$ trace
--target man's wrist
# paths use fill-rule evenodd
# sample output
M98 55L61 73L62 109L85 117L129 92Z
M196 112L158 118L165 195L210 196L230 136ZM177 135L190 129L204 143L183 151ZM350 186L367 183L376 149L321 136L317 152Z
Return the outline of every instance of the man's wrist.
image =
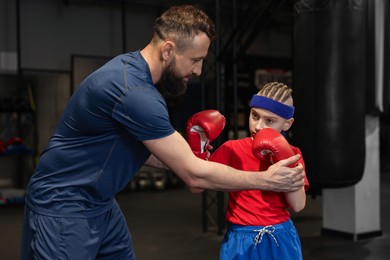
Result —
M268 176L267 171L269 170L262 170L264 171L256 172L256 183L259 184L258 189L261 190L267 191L271 188L270 187L268 179Z

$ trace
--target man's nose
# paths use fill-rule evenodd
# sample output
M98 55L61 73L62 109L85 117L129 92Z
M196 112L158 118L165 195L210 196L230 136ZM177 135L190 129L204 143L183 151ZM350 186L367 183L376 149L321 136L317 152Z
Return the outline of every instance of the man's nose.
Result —
M201 75L202 71L202 63L204 62L201 62L197 65L195 65L192 71L192 73L198 76L199 77Z

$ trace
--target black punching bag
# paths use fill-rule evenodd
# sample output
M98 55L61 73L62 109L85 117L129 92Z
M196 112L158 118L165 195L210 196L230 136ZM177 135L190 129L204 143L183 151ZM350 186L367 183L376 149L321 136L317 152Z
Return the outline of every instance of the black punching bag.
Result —
M365 0L357 1L319 0L299 0L294 3L293 69L293 87L294 104L296 108L295 121L292 130L292 143L301 148L305 160L308 179L313 189L346 187L355 184L361 180L364 171L365 153L365 89L366 85L365 66Z

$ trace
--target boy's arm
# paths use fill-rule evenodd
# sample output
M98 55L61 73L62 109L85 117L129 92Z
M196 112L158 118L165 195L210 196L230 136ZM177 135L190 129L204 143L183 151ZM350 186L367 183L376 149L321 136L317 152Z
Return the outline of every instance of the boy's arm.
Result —
M301 154L301 159L297 162L300 163L303 167L303 172L305 176L304 183L304 187L298 190L293 192L289 192L285 193L286 200L290 208L293 212L298 212L304 209L306 205L306 193L310 186L306 176L305 167L305 166L302 154L299 148L295 147L292 147L294 151L295 154Z
M306 194L304 186L302 188L296 191L290 192L285 193L285 197L290 209L294 212L298 212L304 209L306 205Z
M280 160L290 157L296 153L292 148L286 139L278 132L270 128L266 128L257 133L254 139L253 146L253 154L261 160L265 159L264 155L270 154L272 159L274 163ZM306 201L306 197L305 186L300 187L302 188L292 192L285 193L286 200L288 204L292 211L297 212L301 211L305 207ZM301 154L298 148L298 154Z

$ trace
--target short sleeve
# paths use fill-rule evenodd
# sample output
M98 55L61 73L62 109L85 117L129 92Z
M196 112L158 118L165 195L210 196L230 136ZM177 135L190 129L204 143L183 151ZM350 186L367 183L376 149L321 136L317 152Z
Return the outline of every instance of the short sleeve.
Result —
M301 156L301 157L298 162L302 164L304 168L305 173L306 171L306 169L304 161L303 156L299 148L292 146L292 148L295 154L300 154ZM309 182L307 178L307 175L305 175L304 183L305 191L307 191L308 190L310 185L309 186Z
M171 124L166 103L163 98L154 87L134 87L129 90L126 93L118 102L113 112L113 118L119 122L134 139L140 141L161 138L169 135L173 133L174 129Z

